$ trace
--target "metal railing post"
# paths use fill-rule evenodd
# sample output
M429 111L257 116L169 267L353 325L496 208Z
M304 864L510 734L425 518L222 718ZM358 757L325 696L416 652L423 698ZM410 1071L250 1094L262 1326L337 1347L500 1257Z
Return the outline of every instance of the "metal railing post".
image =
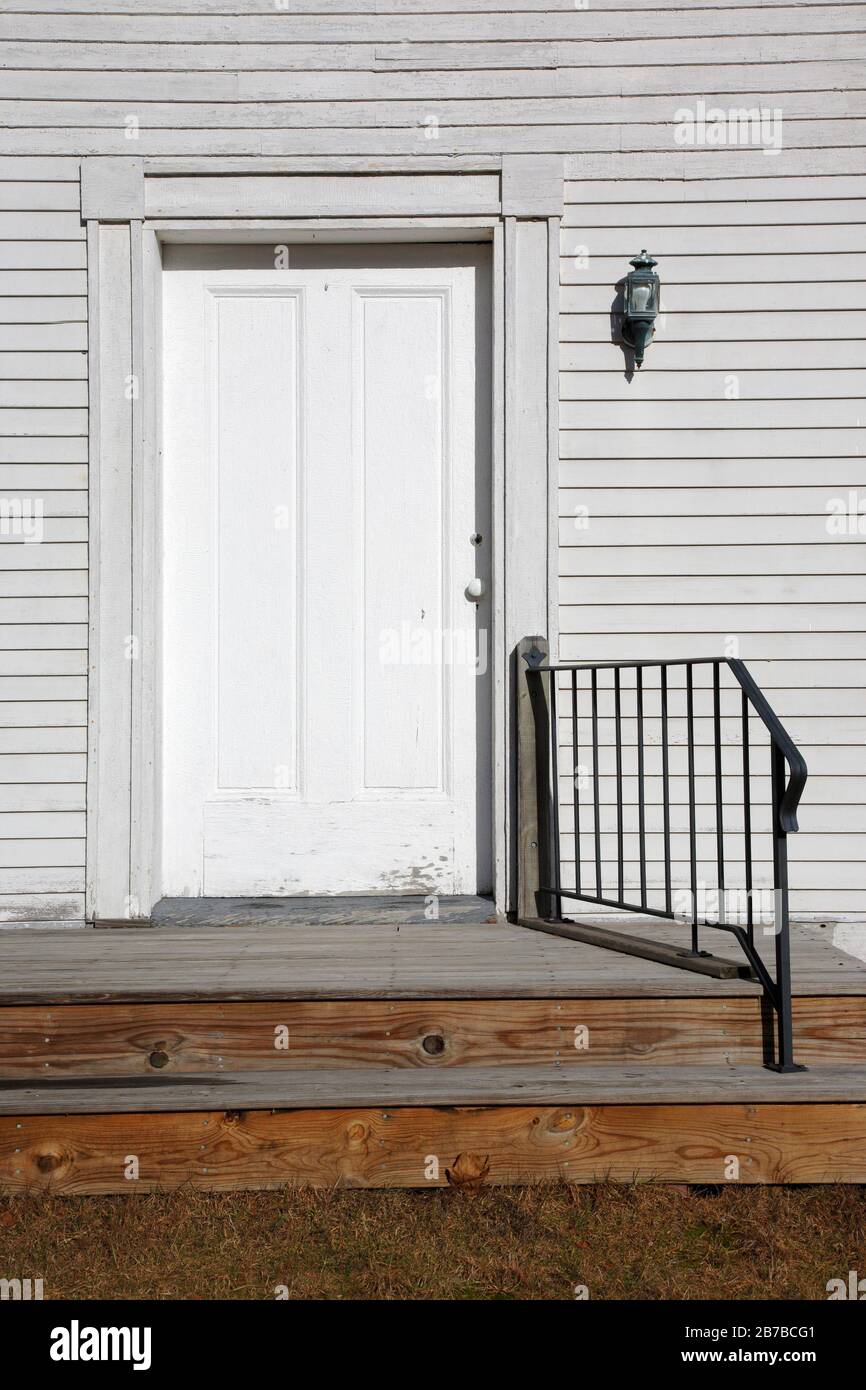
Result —
M548 678L538 668L547 664L549 653L547 638L533 635L521 640L517 647L516 696L517 728L517 920L551 917L551 894L541 888L551 883L551 805L550 750L551 727L548 692L545 683Z
M785 784L785 759L782 751L774 742L771 746L771 775L773 830L773 874L778 1050L775 1069L781 1072L799 1071L806 1069L794 1063L791 987L789 899L787 858L787 834L781 823L781 807Z

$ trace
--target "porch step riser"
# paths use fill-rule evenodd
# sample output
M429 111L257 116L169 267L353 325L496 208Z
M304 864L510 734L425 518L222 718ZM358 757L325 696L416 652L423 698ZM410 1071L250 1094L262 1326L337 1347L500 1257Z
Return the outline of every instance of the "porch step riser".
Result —
M176 1114L70 1115L0 1120L0 1192L42 1190L73 1194L142 1193L185 1185L208 1190L261 1189L292 1185L371 1187L475 1186L533 1182L665 1181L718 1184L732 1181L731 1157L738 1157L737 1183L863 1182L866 1178L866 1136L862 1104L742 1104L604 1105L588 1108L534 1106L470 1109L356 1109L237 1113L211 1110ZM130 1155L136 1158L135 1174L130 1173Z
M371 1001L26 1006L0 1008L0 1083L14 1079L39 1083L58 1078L215 1076L231 1072L366 1067L437 1068L531 1065L761 1065L766 1021L759 996L749 998ZM795 1056L807 1066L866 1063L866 996L794 998Z

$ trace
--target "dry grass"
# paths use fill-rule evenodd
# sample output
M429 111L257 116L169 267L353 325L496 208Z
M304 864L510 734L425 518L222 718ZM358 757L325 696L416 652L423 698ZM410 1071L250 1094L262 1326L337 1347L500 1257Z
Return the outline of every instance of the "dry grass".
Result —
M183 1191L163 1196L0 1198L0 1276L43 1277L49 1298L272 1298L276 1285L286 1285L292 1299L571 1299L575 1284L586 1284L593 1299L824 1298L827 1280L866 1267L866 1188L850 1186L691 1189L649 1185L487 1189L473 1196L455 1192L282 1191L218 1194Z

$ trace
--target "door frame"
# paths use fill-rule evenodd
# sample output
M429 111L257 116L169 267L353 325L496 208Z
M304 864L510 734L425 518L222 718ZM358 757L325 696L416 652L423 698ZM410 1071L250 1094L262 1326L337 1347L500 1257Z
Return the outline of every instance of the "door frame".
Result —
M128 923L148 919L160 892L160 552L161 244L166 241L488 241L492 243L492 594L491 617L494 884L497 910L512 911L516 905L516 748L512 715L517 679L517 643L529 633L545 635L557 651L559 234L563 203L563 158L557 155L517 155L476 159L176 161L106 157L81 160L82 219L87 225L89 369L90 521L86 919Z

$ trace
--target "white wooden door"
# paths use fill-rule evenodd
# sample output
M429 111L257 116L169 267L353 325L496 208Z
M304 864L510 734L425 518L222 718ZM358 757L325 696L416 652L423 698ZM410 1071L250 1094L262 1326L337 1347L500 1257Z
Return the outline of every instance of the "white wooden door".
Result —
M479 248L439 248L432 265L416 250L365 267L356 247L346 261L299 269L190 267L186 259L164 275L163 892L170 895L244 895L376 892L466 893L490 887L489 494L489 343L477 341L476 309L487 266ZM465 592L474 579L486 588L479 603Z

